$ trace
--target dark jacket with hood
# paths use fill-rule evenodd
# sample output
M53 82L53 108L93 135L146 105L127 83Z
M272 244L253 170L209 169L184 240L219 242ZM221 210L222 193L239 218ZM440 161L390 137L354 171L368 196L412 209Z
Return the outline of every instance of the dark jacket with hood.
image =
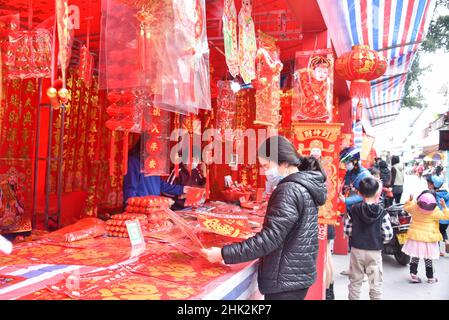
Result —
M267 211L262 230L254 236L242 242L224 246L222 252L225 263L230 264L240 263L260 258L258 277L259 290L264 294L278 293L308 288L316 281L316 262L318 251L318 207L325 203L327 195L325 179L320 172L309 171L294 173L281 180L269 199Z
M349 211L349 216L351 217L352 225L352 230L350 240L351 247L366 250L382 250L383 246L383 242L382 221L387 212L378 204L368 204L364 202L353 205Z
M380 178L382 182L384 187L390 187L392 182L391 181L391 173L386 162L386 161L383 160L379 162Z

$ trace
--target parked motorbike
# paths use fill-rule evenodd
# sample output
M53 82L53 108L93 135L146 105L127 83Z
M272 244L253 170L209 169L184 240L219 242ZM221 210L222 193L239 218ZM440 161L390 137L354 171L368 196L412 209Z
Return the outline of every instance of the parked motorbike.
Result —
M402 247L405 242L407 238L407 231L410 225L411 220L411 216L405 211L402 204L394 204L386 209L390 216L390 219L393 230L393 238L389 243L385 244L382 253L386 254L393 255L398 263L405 266L410 262L410 257L402 251Z

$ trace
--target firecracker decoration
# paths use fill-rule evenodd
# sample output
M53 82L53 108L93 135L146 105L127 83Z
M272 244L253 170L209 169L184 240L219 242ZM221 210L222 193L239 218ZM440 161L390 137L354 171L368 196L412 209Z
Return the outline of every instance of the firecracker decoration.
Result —
M294 136L293 143L297 148L299 153L305 156L313 156L319 159L327 177L326 183L328 192L326 203L319 208L318 217L319 223L328 224L336 224L339 213L338 195L339 185L339 149L341 142L340 140L341 124L313 123L303 123L295 122L292 126Z
M230 74L234 77L238 75L239 71L239 57L238 53L237 30L237 15L234 0L224 0L224 8L222 20L223 22L223 28L224 44L226 61Z
M277 127L280 121L280 116L279 112L281 95L280 82L280 76L283 66L279 57L279 48L276 46L274 38L259 31L259 49L257 50L256 61L257 70L256 75L256 79L252 82L256 90L256 103L255 124Z
M385 73L387 66L386 58L380 53L373 50L367 45L355 45L350 52L345 53L338 58L335 63L335 72L341 77L346 80L351 81L350 92L350 96L353 98L369 98L371 89L370 82L380 77Z
M239 13L238 19L239 23L239 68L240 74L242 78L245 83L249 83L256 77L255 70L255 60L257 48L255 31L254 24L251 14L252 12L252 0L242 0L242 7Z
M333 86L333 58L331 53L327 49L321 50L298 52L296 56L294 81L292 103L292 121L324 121L331 120L332 108Z
M128 152L128 138L129 132L140 132L141 128L141 124L137 120L142 118L139 114L140 109L136 107L136 95L131 92L115 92L113 91L108 93L108 99L111 104L106 110L106 111L111 118L104 124L112 131L111 136L110 159L110 174L113 175L114 167L114 160L115 156L113 150L115 139L114 131L123 131L123 153L122 172L125 176L127 172Z

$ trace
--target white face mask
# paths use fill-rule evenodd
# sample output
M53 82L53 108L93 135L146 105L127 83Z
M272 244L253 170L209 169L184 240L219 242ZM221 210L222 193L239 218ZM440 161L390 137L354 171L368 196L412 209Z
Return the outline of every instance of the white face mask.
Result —
M347 163L346 166L347 171L352 171L354 168L354 164L350 162L351 163Z
M265 175L267 178L268 179L273 177L277 177L279 174L278 169L277 167L273 167L267 170L265 170Z

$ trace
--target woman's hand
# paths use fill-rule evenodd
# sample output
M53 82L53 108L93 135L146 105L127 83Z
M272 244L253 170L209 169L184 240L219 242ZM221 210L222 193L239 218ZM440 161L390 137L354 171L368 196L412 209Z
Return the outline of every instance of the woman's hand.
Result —
M217 247L212 247L208 249L201 249L201 251L208 261L212 263L216 263L220 262L223 263L223 258L221 252L221 248Z

